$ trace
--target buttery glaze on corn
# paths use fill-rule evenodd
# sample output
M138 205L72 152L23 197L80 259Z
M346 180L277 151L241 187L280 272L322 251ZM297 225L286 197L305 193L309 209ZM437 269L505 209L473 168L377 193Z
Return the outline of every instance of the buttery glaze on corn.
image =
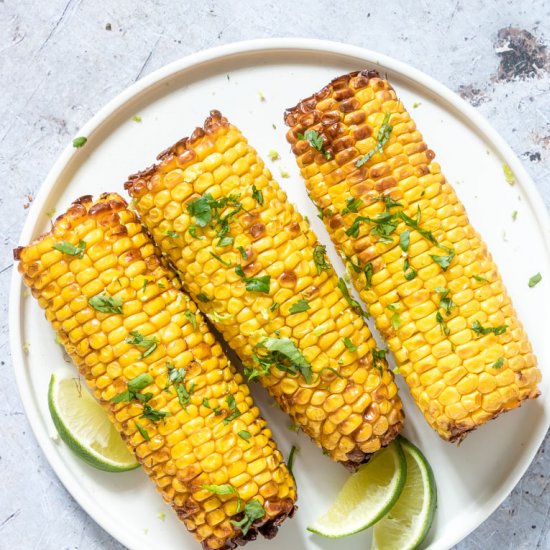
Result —
M25 283L46 313L59 339L124 439L162 495L205 549L230 549L256 537L257 531L271 538L285 517L293 512L296 488L272 437L241 376L228 361L194 304L182 291L175 273L166 267L151 239L123 199L116 194L105 194L95 204L89 196L76 200L66 214L57 219L50 232L16 253ZM155 381L142 391L154 393L149 405L170 415L157 423L141 417L144 405L134 400L115 404L109 400L127 389L127 382L144 373L151 375ZM215 495L201 486L229 484L237 490L242 501L241 507L254 498L264 506L266 516L255 523L245 537L229 521L240 518L236 495ZM185 383L188 389L194 385L189 404L183 409L173 389L167 391L167 363L187 371ZM102 292L123 300L122 314L102 313L90 306L88 300ZM154 352L143 359L143 349L125 341L132 330L145 336L159 338ZM87 244L82 258L70 256L52 248L54 244L65 241L75 245L82 240ZM213 408L227 409L225 397L232 395L241 415L225 425L223 421L227 414L215 415ZM187 310L196 316L197 329L185 314ZM147 442L137 428L136 420L150 438ZM237 435L242 429L252 436L246 441ZM209 399L210 409L203 405L203 398Z
M309 385L302 375L290 374L273 366L268 374L258 378L285 412L332 458L351 467L367 460L371 454L390 442L401 429L403 420L402 408L393 376L382 359L375 369L372 353L377 345L361 316L350 306L337 286L339 280L332 267L319 273L312 257L317 240L308 223L287 200L286 196L244 136L217 111L213 111L204 126L160 155L159 164L130 178L126 186L143 221L163 251L177 268L184 286L245 364L252 367L255 347L263 337L290 338L313 368L313 379ZM236 240L232 246L219 247L215 228L205 227L195 239L188 230L195 222L186 205L207 193L218 199L237 194L244 209L230 223L230 235ZM246 277L271 276L269 293L250 292L235 271L235 265L241 265ZM290 307L300 299L308 299L310 310L291 314ZM253 196L253 186L263 194L263 206ZM347 337L358 349L352 353L343 343ZM245 248L247 258L243 259L238 247Z
M371 288L365 289L365 277L350 270L354 284L374 317L391 350L417 404L430 424L446 440L460 440L470 431L502 413L520 405L523 400L539 396L537 385L541 377L528 339L517 317L496 266L479 235L470 225L463 206L444 176L418 130L389 83L374 71L363 71L342 76L286 112L287 136L312 199L326 214L324 222L341 256L350 258L363 268L370 261L374 269ZM405 256L399 246L399 234L408 227L401 221L391 244L382 244L370 235L366 223L356 239L346 234L356 216L374 216L384 210L384 203L374 200L382 195L401 203L405 213L414 218L420 208L422 228L431 232L439 244L454 250L456 255L445 272L430 256L447 254L416 231L410 230L409 265L418 272L414 279L406 281L404 269ZM376 147L386 113L392 114L389 121L393 129L384 148L359 168L355 164ZM448 288L454 305L449 316L441 310L437 287ZM317 131L323 140L323 154L300 137L308 130ZM477 335L472 329L475 320L485 327L508 326L503 334ZM340 214L350 198L363 200L356 214ZM397 312L400 327L392 326L391 318ZM441 312L447 329L435 317Z

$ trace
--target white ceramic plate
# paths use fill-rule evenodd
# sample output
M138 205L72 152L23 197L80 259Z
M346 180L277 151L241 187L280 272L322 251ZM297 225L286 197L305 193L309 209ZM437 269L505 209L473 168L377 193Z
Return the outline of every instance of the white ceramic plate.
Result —
M506 144L474 109L433 79L408 66L373 52L343 44L310 40L282 39L238 43L198 53L173 63L136 83L106 106L78 133L89 137L86 146L78 150L69 145L50 172L31 209L20 240L23 245L49 227L45 213L55 206L59 214L79 195L121 190L126 176L153 163L156 154L200 125L210 109L218 108L241 129L265 159L270 148L278 151L282 158L276 162L267 161L277 177L282 169L289 171L290 179L278 178L292 200L311 221L321 240L332 248L327 235L309 200L284 136L283 111L337 76L352 70L372 67L387 75L408 108L468 210L472 222L488 242L543 368L550 363L550 340L544 332L548 310L540 305L550 303L550 225L542 202L523 167ZM17 381L27 415L41 447L62 482L84 509L107 531L131 549L194 549L198 547L140 470L114 475L94 470L73 456L65 446L50 437L55 432L49 417L46 392L50 373L64 364L60 348L54 342L54 336L35 300L26 298L17 272L11 288L10 319L12 352ZM441 441L427 425L401 383L407 418L405 434L424 451L436 474L439 496L439 509L425 548L441 550L450 548L484 521L511 491L530 464L550 423L550 403L544 397L501 417L469 436L460 447ZM306 531L306 525L326 509L347 476L343 468L322 455L305 437L288 431L288 418L270 403L263 389L254 384L253 392L285 455L294 443L301 448L296 464L300 508L294 520L285 522L274 542L259 540L250 546L255 549L274 548L344 550L368 548L369 532L338 540L323 539ZM505 183L502 166L505 161L518 178L515 187ZM540 270L544 280L532 290L527 287L529 277ZM335 253L330 253L337 270L343 272L343 265ZM541 390L546 396L549 377L544 375ZM131 119L137 113L143 118L140 124ZM22 351L25 343L30 343L28 354ZM516 209L518 213L515 223L511 216ZM165 522L157 515L166 511Z

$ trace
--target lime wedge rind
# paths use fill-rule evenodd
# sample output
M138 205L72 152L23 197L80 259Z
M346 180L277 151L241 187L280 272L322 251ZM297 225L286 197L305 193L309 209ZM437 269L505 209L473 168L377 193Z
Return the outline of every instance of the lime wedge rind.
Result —
M360 467L358 471L350 476L328 511L311 525L306 528L315 534L328 538L338 538L354 534L367 529L381 519L393 506L398 499L405 484L406 474L406 459L399 442L395 439L389 446L376 454L370 462Z
M94 468L108 472L123 472L138 468L140 464L126 447L122 439L110 422L105 412L86 389L75 384L75 379L65 374L52 373L48 390L48 405L51 417L59 436L70 449L82 460Z
M406 457L408 468L408 478L400 497L389 513L374 526L371 550L413 550L418 548L427 536L433 521L437 505L437 491L435 479L431 467L419 449L400 435L399 440Z

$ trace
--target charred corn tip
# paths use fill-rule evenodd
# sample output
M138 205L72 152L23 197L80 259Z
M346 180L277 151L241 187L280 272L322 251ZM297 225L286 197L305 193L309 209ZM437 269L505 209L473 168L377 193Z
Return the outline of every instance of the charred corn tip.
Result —
M390 84L375 71L358 71L338 78L285 113L285 122L290 128L287 135L311 198L324 213L324 222L340 254L354 263L360 273L351 269L351 278L389 346L417 404L430 424L444 440L459 441L470 431L498 415L540 395L537 386L541 376L531 346L486 246L470 224L463 206L442 173L431 151ZM317 148L301 137L308 131L315 133ZM365 289L365 275L361 272L368 267L371 283Z
M196 127L192 134L188 137L183 138L157 155L157 159L160 163L129 176L127 181L124 185L130 196L134 198L138 198L146 193L152 176L158 172L159 168L163 163L168 162L174 157L178 157L178 164L183 165L191 162L196 158L196 154L193 148L203 140L217 133L220 129L229 127L230 125L227 119L217 110L212 110L209 115L205 120L203 127Z
M134 212L127 209L126 202L116 194L103 194L96 203L88 196L79 198L54 224L52 230L16 252L21 272L71 358L120 433L162 495L197 539L210 549L232 548L254 538L258 532L272 537L285 517L293 514L297 488L242 378L229 363L194 303L181 291L178 279L164 261ZM256 520L245 534L231 522L240 519L246 504L256 500L264 509L265 516ZM230 486L232 491L219 494L204 486ZM135 380L146 381L146 387L135 388Z
M337 77L319 91L304 99L299 102L294 106L286 109L284 115L284 120L287 126L292 127L298 124L307 123L309 120L302 120L303 115L317 112L317 103L324 99L333 95L335 91L344 90L344 100L352 96L348 88L352 79L356 80L355 88L363 87L372 78L380 78L379 72L373 68L368 70L354 71ZM339 117L333 114L333 122L339 121ZM324 122L330 122L326 118Z
M289 202L261 159L239 130L214 110L200 128L162 153L156 166L130 177L125 186L145 224L164 253L177 268L184 286L250 371L260 370L259 379L285 412L332 458L350 467L368 460L371 454L392 440L402 427L403 413L395 382L383 358L374 362L375 341L357 309L350 304L330 263L319 255L322 250L308 223ZM286 345L294 346L311 368L311 380L301 374L276 368L274 362L265 373L258 358L270 355L260 347L264 338L285 339ZM210 221L197 220L190 205L199 200Z

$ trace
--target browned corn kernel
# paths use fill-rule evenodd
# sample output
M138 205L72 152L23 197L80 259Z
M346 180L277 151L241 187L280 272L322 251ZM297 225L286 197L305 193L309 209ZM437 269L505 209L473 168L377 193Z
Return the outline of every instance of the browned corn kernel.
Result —
M182 290L175 273L169 269L135 215L119 195L107 194L93 204L91 197L80 198L56 222L50 232L16 253L24 280L44 309L58 337L126 442L160 492L197 539L210 549L230 548L244 540L240 529L231 523L251 500L257 500L265 509L266 515L254 523L252 534L260 527L271 532L293 509L297 489L267 426L240 375L227 360L196 306ZM137 393L152 395L146 403L134 398L115 403L111 400L129 389L129 382L142 375L150 377L147 386ZM235 493L219 495L202 486L231 484L235 471L246 473L248 482L244 488L234 485ZM108 297L110 311L98 311L93 299L99 295ZM64 242L76 245L82 241L82 253L69 247L67 254L52 247Z
M537 398L540 375L528 338L516 316L497 269L484 243L469 223L462 204L434 161L434 153L429 149L389 83L373 70L343 75L286 113L287 136L311 197L324 216L324 222L340 254L352 260L360 269L361 273L349 270L353 281L389 345L418 405L429 423L446 440L460 440L471 430L503 412L519 406L523 400ZM321 139L322 146L315 149L303 134ZM477 334L500 326L507 326L502 334ZM354 211L344 211L352 203ZM369 270L370 281L362 272Z
M249 371L266 372L258 378L279 404L307 434L335 460L353 464L362 463L373 452L390 442L402 427L403 415L394 379L383 358L374 363L375 342L361 315L348 303L335 273L307 222L291 204L262 161L238 129L214 110L203 127L159 156L160 163L149 170L131 177L126 185L145 224L161 248L177 268L186 289L240 357ZM267 353L262 348L267 339L292 345L307 366L305 372L297 372L296 363L285 367L283 355L271 354L267 367L254 359ZM386 421L366 429L372 407L383 410Z

